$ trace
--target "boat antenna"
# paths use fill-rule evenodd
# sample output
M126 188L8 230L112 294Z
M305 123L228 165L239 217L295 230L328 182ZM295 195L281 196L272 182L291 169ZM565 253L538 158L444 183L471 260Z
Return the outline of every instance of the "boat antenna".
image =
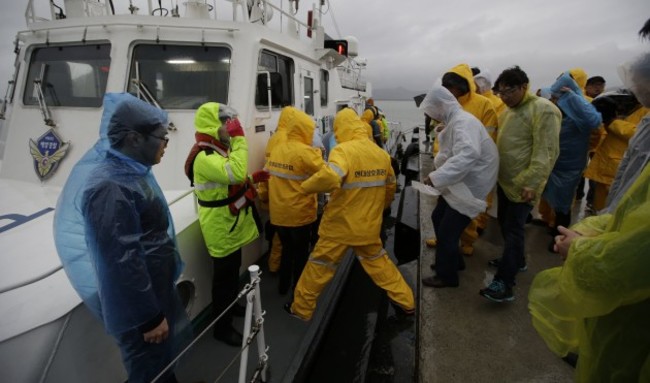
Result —
M66 18L66 16L63 12L62 8L54 3L54 0L50 0L50 4L54 7L58 9L58 13L55 14L57 20L64 19Z
M115 15L115 10L113 2L113 0L108 0L110 8L111 8L112 15Z
M169 10L165 8L162 7L162 0L158 0L158 3L159 7L153 10L152 9L151 15L155 15L156 12L160 12L160 16L162 17L166 17L169 13ZM163 12L164 10L164 14Z

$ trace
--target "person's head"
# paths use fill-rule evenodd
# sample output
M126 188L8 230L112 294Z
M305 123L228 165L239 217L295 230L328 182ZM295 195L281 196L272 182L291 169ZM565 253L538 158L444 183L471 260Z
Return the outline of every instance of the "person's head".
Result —
M636 97L641 104L646 107L650 107L650 52L646 52L635 60L619 67L619 74L624 84Z
M585 86L585 91L586 95L592 98L596 97L604 91L606 84L605 79L600 76L593 76L588 79Z
M453 94L456 99L470 92L470 86L467 80L460 75L456 73L452 72L446 72L442 77L442 86L448 90Z
M599 113L601 114L603 123L607 126L609 124L616 118L617 114L617 105L615 101L611 98L607 96L600 96L602 97L595 98L592 102L592 104Z
M512 108L520 104L528 90L529 80L526 73L518 66L514 66L505 70L500 74L495 82L495 86L494 88L496 93L509 108Z
M167 129L168 122L166 112L159 109L129 94L114 94L110 101L115 103L109 108L104 107L108 114L102 118L108 120L106 135L112 148L147 166L151 166L160 162L168 142Z
M218 140L227 147L229 147L230 141L230 137L226 129L226 124L229 120L238 118L238 114L235 109L227 105L214 102L209 102L200 106L197 111L195 117L195 127L197 132L209 135Z
M434 86L431 91L428 92L421 104L420 108L425 114L427 116L435 120L446 123L450 120L454 112L462 108L461 107L456 98L447 88L439 86Z
M488 70L484 70L474 76L474 79L478 93L483 95L491 90L493 85L492 82L492 77Z

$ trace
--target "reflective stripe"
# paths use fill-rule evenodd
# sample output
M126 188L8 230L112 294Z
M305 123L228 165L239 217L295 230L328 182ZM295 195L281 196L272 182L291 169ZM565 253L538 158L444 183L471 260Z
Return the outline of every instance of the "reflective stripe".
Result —
M226 186L215 182L207 182L209 183L199 184L195 184L194 188L197 190L201 191L218 189L219 188Z
M225 166L225 168L229 178L231 184L236 184L237 182L231 168L230 163L226 163Z
M333 269L335 269L338 267L338 263L334 263L321 260L310 257L308 261L319 265Z
M283 173L271 170L267 171L272 175L281 178L293 180L305 180L309 178L310 177L306 175L290 174Z
M370 261L378 259L382 257L386 254L386 250L382 248L380 252L375 256L371 257L367 257L357 256L358 260L361 261L366 260Z
M344 171L337 166L337 165L330 163L328 163L328 165L333 171L339 175L339 177L343 178L345 175Z
M370 181L356 182L346 183L341 186L342 189L369 188L370 187L385 186L387 182L387 180L378 180L376 181Z

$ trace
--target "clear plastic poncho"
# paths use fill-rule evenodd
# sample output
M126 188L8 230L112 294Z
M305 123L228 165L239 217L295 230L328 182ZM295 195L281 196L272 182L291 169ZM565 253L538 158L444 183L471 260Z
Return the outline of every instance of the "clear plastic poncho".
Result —
M54 220L54 232L56 248L70 282L91 311L102 320L108 333L114 335L138 328L161 314L166 317L172 330L175 319L181 320L184 314L174 284L182 269L182 263L177 249L172 219L164 196L149 167L142 164L111 148L109 142L119 141L130 131L138 131L146 126L167 124L167 113L128 94L105 94L99 139L74 167L58 200Z
M583 234L572 241L564 266L541 271L535 278L529 292L529 307L534 327L552 351L561 357L572 351L579 354L576 376L577 382L647 382L650 375L650 250L650 167L646 166L644 171L625 194L613 213L586 218L571 228Z

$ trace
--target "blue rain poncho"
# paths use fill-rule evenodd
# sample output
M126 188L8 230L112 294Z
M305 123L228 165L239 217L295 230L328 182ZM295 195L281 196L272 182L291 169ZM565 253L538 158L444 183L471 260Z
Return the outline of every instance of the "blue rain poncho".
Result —
M565 213L570 211L578 183L586 166L590 134L601 125L601 116L591 104L585 100L578 85L570 76L569 72L564 72L551 87L551 93L558 99L557 104L563 113L559 140L560 154L549 177L543 197L555 210ZM564 92L560 91L564 87L568 87L572 91Z
M56 248L72 285L91 311L102 320L108 333L115 336L141 327L166 317L172 334L176 320L187 321L174 284L182 269L182 263L177 249L172 219L164 196L151 171L151 167L138 162L110 147L109 142L119 142L130 131L139 131L142 127L167 125L167 116L165 112L151 106L128 94L106 94L99 139L74 167L58 200L54 221L54 232Z

